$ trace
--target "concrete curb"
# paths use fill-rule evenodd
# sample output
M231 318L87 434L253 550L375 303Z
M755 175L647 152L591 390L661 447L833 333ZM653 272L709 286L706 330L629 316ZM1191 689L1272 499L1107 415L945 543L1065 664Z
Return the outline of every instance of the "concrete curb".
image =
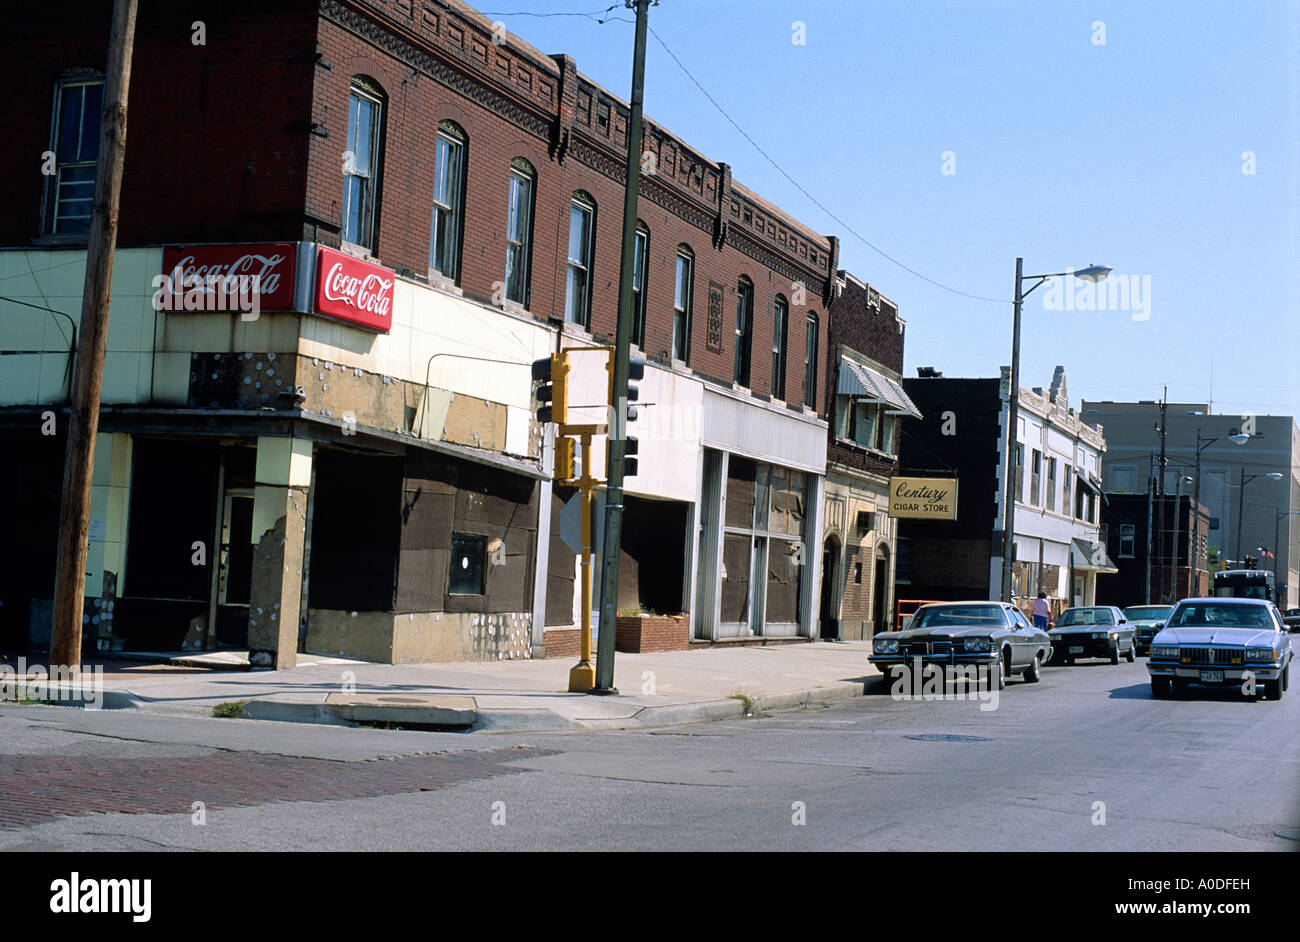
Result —
M244 719L356 727L364 723L387 723L441 727L464 732L513 732L650 728L737 718L745 715L745 704L733 697L641 707L627 717L572 719L547 708L514 708L479 709L474 697L410 696L410 703L393 702L400 697L381 695L360 697L329 694L316 699L248 698L243 706ZM840 682L804 689L752 696L754 714L803 708L814 703L863 695L872 678L862 681ZM172 709L125 689L103 691L103 709L136 709L174 715L211 716L211 707L171 705Z

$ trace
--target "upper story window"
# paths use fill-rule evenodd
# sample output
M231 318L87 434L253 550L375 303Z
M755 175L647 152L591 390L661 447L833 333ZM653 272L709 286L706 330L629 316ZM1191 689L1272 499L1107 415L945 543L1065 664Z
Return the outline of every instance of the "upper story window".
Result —
M1062 512L1069 515L1071 511L1073 498L1072 483L1072 467L1068 464L1064 464L1063 469L1063 487Z
M383 117L383 96L378 87L366 79L353 78L349 101L348 126L344 167L345 177L341 237L343 241L374 251L379 177L381 132Z
M803 388L803 403L805 407L815 408L815 403L817 387L817 372L816 367L818 356L818 319L816 315L809 313L806 324Z
M635 233L632 296L633 316L631 342L639 347L645 347L646 307L646 292L648 257L648 244L649 236L648 229L642 224L638 222Z
M738 283L737 291L736 324L735 332L736 340L734 363L733 381L740 386L748 388L750 384L751 351L753 323L753 304L754 290L752 282L747 278L742 276Z
M510 174L507 228L506 289L506 299L527 308L529 296L530 249L535 181L535 173L529 162L516 158L512 163Z
M856 400L849 396L838 396L836 404L836 433L838 438L887 454L894 455L896 450L896 436L898 417L889 413L886 405L876 402Z
M51 150L55 156L54 173L50 176L46 231L55 234L88 234L92 212L103 105L103 83L101 79L64 81L57 86L52 133Z
M1014 486L1015 500L1024 500L1023 478L1024 458L1024 445L1018 442L1015 447L1015 466L1014 470L1015 480Z
M1041 473L1042 455L1039 450L1033 448L1032 453L1030 475L1030 491L1028 502L1034 506L1039 506L1041 498Z
M1056 475L1057 459L1054 457L1049 457L1047 461L1046 504L1046 509L1053 511L1056 509Z
M692 316L693 279L694 257L692 250L687 245L679 245L676 257L673 334L672 341L672 357L686 363L689 359L689 340Z
M772 378L772 397L781 400L785 400L787 331L789 307L784 296L777 295L774 302L773 315Z
M464 198L466 138L461 129L451 122L444 121L440 124L436 140L432 224L428 269L456 282L459 277Z
M587 328L589 321L591 271L595 205L587 193L575 192L571 201L567 270L565 320Z
M1120 529L1120 538L1119 551L1118 555L1122 558L1134 558L1135 534L1135 526L1131 524L1121 524Z

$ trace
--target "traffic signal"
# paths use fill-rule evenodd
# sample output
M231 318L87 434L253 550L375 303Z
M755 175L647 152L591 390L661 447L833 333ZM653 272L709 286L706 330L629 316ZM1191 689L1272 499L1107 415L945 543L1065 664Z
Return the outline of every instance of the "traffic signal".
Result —
M574 481L577 477L576 459L577 443L575 439L565 436L557 436L555 443L554 479L558 482Z
M1251 570L1255 569L1256 565L1255 558L1249 555L1245 556L1244 564L1246 569Z
M636 408L630 404L639 401L639 387L634 384L644 378L646 364L644 358L638 357L629 357L628 387L627 392L628 411L627 420L632 421L637 418Z
M539 422L543 423L554 422L560 425L567 425L567 380L570 367L565 353L561 352L532 362L532 378L543 383L538 387L536 395L539 405L536 415Z
M638 461L639 445L638 440L634 437L628 436L624 442L624 477L636 476L638 472Z

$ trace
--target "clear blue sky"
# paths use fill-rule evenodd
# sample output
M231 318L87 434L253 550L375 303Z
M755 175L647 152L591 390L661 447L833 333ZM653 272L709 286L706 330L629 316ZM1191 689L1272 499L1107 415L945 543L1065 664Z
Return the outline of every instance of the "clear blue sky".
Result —
M1026 275L1102 263L1150 285L1149 320L1134 320L1132 312L1048 310L1046 285L1026 300L1022 336L1022 385L1048 385L1056 363L1065 364L1072 399L1158 399L1166 382L1171 401L1207 401L1212 363L1215 413L1300 414L1300 0L1249 2L926 2L922 0L664 0L650 11L650 25L732 118L787 172L861 237L936 282L1005 303L972 300L931 285L880 256L798 190L722 117L651 35L647 57L646 113L711 158L731 164L735 178L818 231L841 236L841 265L894 299L907 322L906 375L932 364L949 376L991 376L1009 360L1015 256L1024 256ZM600 11L615 0L481 0L475 6L544 52L572 54L582 72L625 99L629 96L633 29L621 0L604 26L584 17L518 15ZM1255 174L1242 174L1244 151L1254 152ZM804 23L805 45L793 43L795 21ZM945 152L952 152L956 173L943 174Z

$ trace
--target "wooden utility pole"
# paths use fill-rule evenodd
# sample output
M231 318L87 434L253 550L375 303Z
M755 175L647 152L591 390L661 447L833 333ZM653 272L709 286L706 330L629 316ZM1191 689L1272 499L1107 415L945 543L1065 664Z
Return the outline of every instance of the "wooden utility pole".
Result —
M110 38L92 216L89 232L74 399L71 407L61 502L59 539L52 619L50 663L79 671L91 487L99 415L118 220L121 181L124 163L128 100L137 0L115 0Z

